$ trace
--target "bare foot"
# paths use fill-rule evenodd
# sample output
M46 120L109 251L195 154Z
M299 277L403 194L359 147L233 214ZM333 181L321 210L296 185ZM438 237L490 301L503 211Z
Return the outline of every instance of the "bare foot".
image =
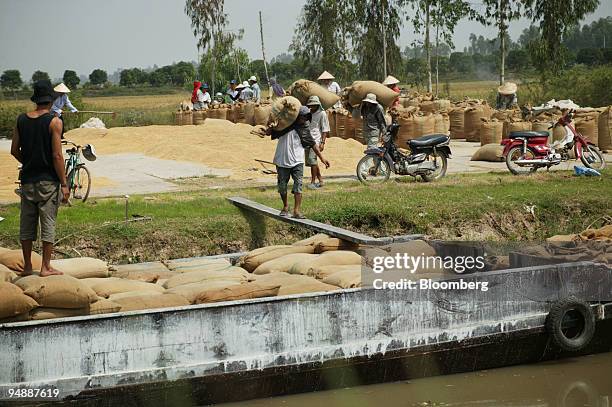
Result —
M60 271L53 268L54 267L44 268L44 266L41 270L40 275L41 277L45 277L53 275L63 275L63 272Z
M25 269L19 274L23 277L28 276L33 274L33 272L31 268L29 269Z

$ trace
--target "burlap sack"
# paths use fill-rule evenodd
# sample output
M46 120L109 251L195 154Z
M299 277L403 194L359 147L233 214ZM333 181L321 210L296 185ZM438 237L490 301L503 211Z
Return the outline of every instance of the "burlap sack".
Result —
M435 111L438 112L446 111L450 110L451 106L451 104L450 100L446 99L437 99L433 101Z
M271 106L271 110L268 123L269 126L276 130L283 130L293 124L297 118L301 104L299 100L291 96L287 96L278 99L273 102Z
M329 265L327 266L321 266L313 268L311 272L312 276L319 280L322 280L331 275L340 271L357 271L361 272L362 266L360 265ZM387 253L384 254L388 255Z
M121 306L121 312L140 310L165 308L178 307L190 305L190 303L182 296L175 294L166 294L159 295L143 295L113 300L115 302Z
M35 308L39 305L34 299L24 293L21 288L8 282L0 282L0 319L11 318L21 315L26 314L31 310Z
M231 262L225 258L209 258L201 257L203 258L198 258L179 260L170 260L163 262L169 270L179 272L185 272L203 269L221 269L231 267Z
M559 125L553 128L552 133L552 140L555 141L559 141L564 139L566 135L566 131L564 127Z
M134 280L121 279L113 277L109 277L92 285L92 288L99 297L107 298L113 294L133 291L164 292L164 288L158 285Z
M599 148L604 151L612 150L612 106L604 108L598 119L598 138Z
M395 119L400 126L398 130L396 142L398 146L402 148L406 148L408 141L417 138L414 123L414 114L402 114Z
M164 285L165 288L170 289L181 285L213 280L237 281L241 283L249 281L250 275L246 270L238 267L231 267L223 270L205 270L183 273L168 279Z
M461 139L465 138L464 131L464 127L465 107L456 107L458 108L451 109L449 113L450 125L450 134L452 139Z
M376 95L378 103L379 103L385 107L390 107L399 96L399 93L397 93L381 83L373 81L355 81L352 85L346 88L344 93L346 96L345 98L351 106L356 107L360 105L362 101L368 93L372 93Z
M183 125L183 112L181 111L177 111L179 112L174 112L174 121L175 125L179 126Z
M333 238L329 237L320 241L316 243L314 251L316 253L321 253L329 251L340 250L346 250L353 251L359 249L359 244L337 238Z
M328 235L323 233L319 233L312 236L306 239L301 240L293 243L292 245L295 246L316 246L319 242L327 240L329 237Z
M293 265L289 271L290 274L299 274L313 276L314 269L322 266L331 265L360 265L362 261L362 257L356 252L339 250L337 251L331 251L325 252L316 258L309 260L302 261Z
M92 278L80 279L81 283L85 284L86 285L91 288L92 287L98 283L108 281L108 277L106 278Z
M268 122L271 110L271 106L270 105L260 106L262 105L257 105L254 109L254 114L253 112L254 120L254 124L257 125L263 125L265 126Z
M521 121L512 121L507 123L506 133L504 134L504 138L508 138L509 136L512 132L525 131L530 131L531 129L531 122Z
M199 110L201 111L194 111L192 115L193 126L194 125L200 125L204 124L207 116L205 112L206 111Z
M547 132L549 137L549 141L551 140L552 136L552 129L549 129L552 123L544 121L535 121L533 122L532 123L532 131L536 131Z
M346 116L341 112L335 112L334 114L336 122L336 133L337 137L343 138L344 140L345 136Z
M116 300L128 298L136 296L147 296L158 295L162 295L167 291L161 292L156 292L144 290L139 290L141 291L133 291L117 293L113 294L108 297L109 300L114 301Z
M474 161L500 162L504 160L503 155L504 146L496 143L494 144L488 144L481 147L473 154L470 160Z
M226 287L221 289L203 291L197 298L195 302L197 304L248 299L276 296L278 293L280 286L275 284L255 282Z
M347 289L350 288L361 287L361 270L343 270L332 274L322 280L323 283Z
M0 263L13 271L22 272L24 266L23 255L21 250L14 250L6 249L1 251L0 252ZM42 258L38 253L32 252L31 258L32 266L34 271L40 270L42 263Z
M170 271L160 262L147 263L126 265L115 266L116 269L110 274L114 277L125 279L134 280L150 283L156 283L161 279L167 279L177 275L177 272Z
M488 144L498 144L501 142L503 134L503 122L498 121L494 119L490 121L483 119L481 123L479 134L479 138L482 146Z
M350 115L346 115L348 116L345 116L344 128L344 132L342 138L345 139L355 139L355 126L354 128L355 123L354 118Z
M95 315L102 314L113 313L121 311L121 305L111 300L102 298L89 305L89 315Z
M480 128L483 118L488 119L490 116L490 112L488 115L488 110L483 106L477 106L466 109L465 113L464 122L464 134L466 141L475 142L481 141L479 139Z
M447 113L437 113L433 115L434 119L434 133L437 134L443 134L448 135L449 131L450 122L449 121L449 117Z
M193 125L193 112L191 111L187 111L189 112L183 112L181 125Z
M277 245L275 246L268 246L250 251L239 260L239 265L248 271L253 272L259 265L271 260L293 253L305 253L314 254L314 246L299 246Z
M422 112L427 113L433 113L437 110L433 101L424 101L420 103L419 108Z
M0 265L0 283L3 282L11 282L19 277L18 276L18 275L7 267L2 265Z
M72 276L78 279L89 278L100 278L109 277L110 275L108 264L104 261L98 259L87 257L83 257L79 258L75 258L58 260L51 260L51 266L64 273L64 274Z
M60 318L64 318L89 315L90 313L89 308L87 307L75 309L60 308L46 307L41 307L35 309L30 312L30 320L43 320Z
M25 294L33 298L41 307L60 308L67 308L74 309L87 307L91 303L97 300L96 292L76 278L66 275L54 275L46 277L40 277L35 275L31 275L17 280L15 284L21 288Z
M252 273L258 275L281 272L288 273L291 268L295 264L302 261L311 260L319 256L317 254L299 253L294 253L277 258L263 263L258 266Z
M326 113L330 127L330 131L328 135L328 137L338 137L337 131L336 120L336 116L337 116L336 112L331 110L327 110Z
M249 102L244 105L244 116L243 123L245 123L251 125L255 125L255 103Z
M413 116L413 124L414 134L415 138L421 137L421 136L433 134L435 131L435 120L433 114L428 114L423 116L417 115Z
M309 97L312 96L318 96L324 109L328 109L335 105L340 100L339 96L323 87L315 82L303 79L295 81L289 88L288 91L290 95L296 98L304 105L306 104Z
M575 127L577 131L581 134L590 142L596 145L598 144L598 126L597 119L593 116L586 116L577 117L575 121Z
M354 131L354 133L353 138L363 144L365 144L365 140L363 136L363 119L360 117L353 117L352 119L352 123Z
M223 120L228 120L228 108L224 106L222 106L217 109L217 118Z
M280 287L277 295L279 296L318 292L323 292L334 291L338 290L338 287L333 285L328 284L312 279L310 281L301 283L284 285Z
M241 282L234 280L207 280L202 282L186 284L177 286L166 291L167 294L176 294L183 297L191 304L195 303L196 300L200 294L208 290L217 290L241 284Z
M436 252L434 248L426 242L422 240L412 240L407 242L392 244L387 247L390 256L395 256L398 254L402 255L407 254L410 256L435 256Z

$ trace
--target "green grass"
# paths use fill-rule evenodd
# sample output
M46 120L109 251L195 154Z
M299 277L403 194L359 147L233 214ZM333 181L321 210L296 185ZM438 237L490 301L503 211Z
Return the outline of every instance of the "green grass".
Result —
M305 193L304 212L310 218L376 236L419 233L440 239L486 240L501 241L538 240L552 235L579 232L591 224L599 226L604 216L611 214L612 181L607 177L591 178L575 177L565 171L526 177L514 177L508 174L476 174L450 176L440 182L428 184L407 180L395 181L383 186L366 187L354 182L330 184L323 190ZM243 250L264 244L287 243L306 236L307 232L280 222L266 220L264 230L257 226L253 232L244 216L225 199L230 196L241 195L273 207L279 207L279 200L273 188L252 188L239 190L204 190L191 192L130 197L130 213L153 217L149 222L122 223L125 208L123 199L103 199L61 209L56 232L60 240L57 250L70 256L83 255L95 256L119 263L225 253ZM18 205L0 206L0 216L6 218L0 225L0 246L18 247ZM535 218L527 209L534 204Z

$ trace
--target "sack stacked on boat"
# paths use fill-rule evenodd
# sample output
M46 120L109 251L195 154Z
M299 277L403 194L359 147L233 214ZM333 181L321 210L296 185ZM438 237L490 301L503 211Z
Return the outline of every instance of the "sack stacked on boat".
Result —
M0 264L6 267L11 270L21 273L24 269L24 262L23 255L21 250L15 250L4 248L0 248ZM31 258L32 266L34 270L40 270L42 263L42 258L37 252L32 252Z
M31 297L25 294L19 286L8 282L0 282L0 321L14 319L18 319L29 316L29 312L40 305Z
M78 258L73 258L57 260L51 260L51 266L67 275L69 275L78 279L100 277L109 277L111 272L110 273L109 265L105 261L89 257L82 257Z

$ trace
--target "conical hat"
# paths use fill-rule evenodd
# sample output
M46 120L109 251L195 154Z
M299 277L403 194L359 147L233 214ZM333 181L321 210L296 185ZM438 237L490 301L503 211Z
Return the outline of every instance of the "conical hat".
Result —
M390 75L386 77L382 84L385 85L391 85L398 84L400 81L396 78Z
M60 93L70 93L70 89L63 83L61 83L54 87L54 91Z
M327 71L324 71L318 78L318 80L331 80L336 78L332 75L332 74Z
M517 86L515 83L511 82L505 82L505 84L501 86L498 87L498 93L502 94L503 95L508 95L515 94L517 91Z

